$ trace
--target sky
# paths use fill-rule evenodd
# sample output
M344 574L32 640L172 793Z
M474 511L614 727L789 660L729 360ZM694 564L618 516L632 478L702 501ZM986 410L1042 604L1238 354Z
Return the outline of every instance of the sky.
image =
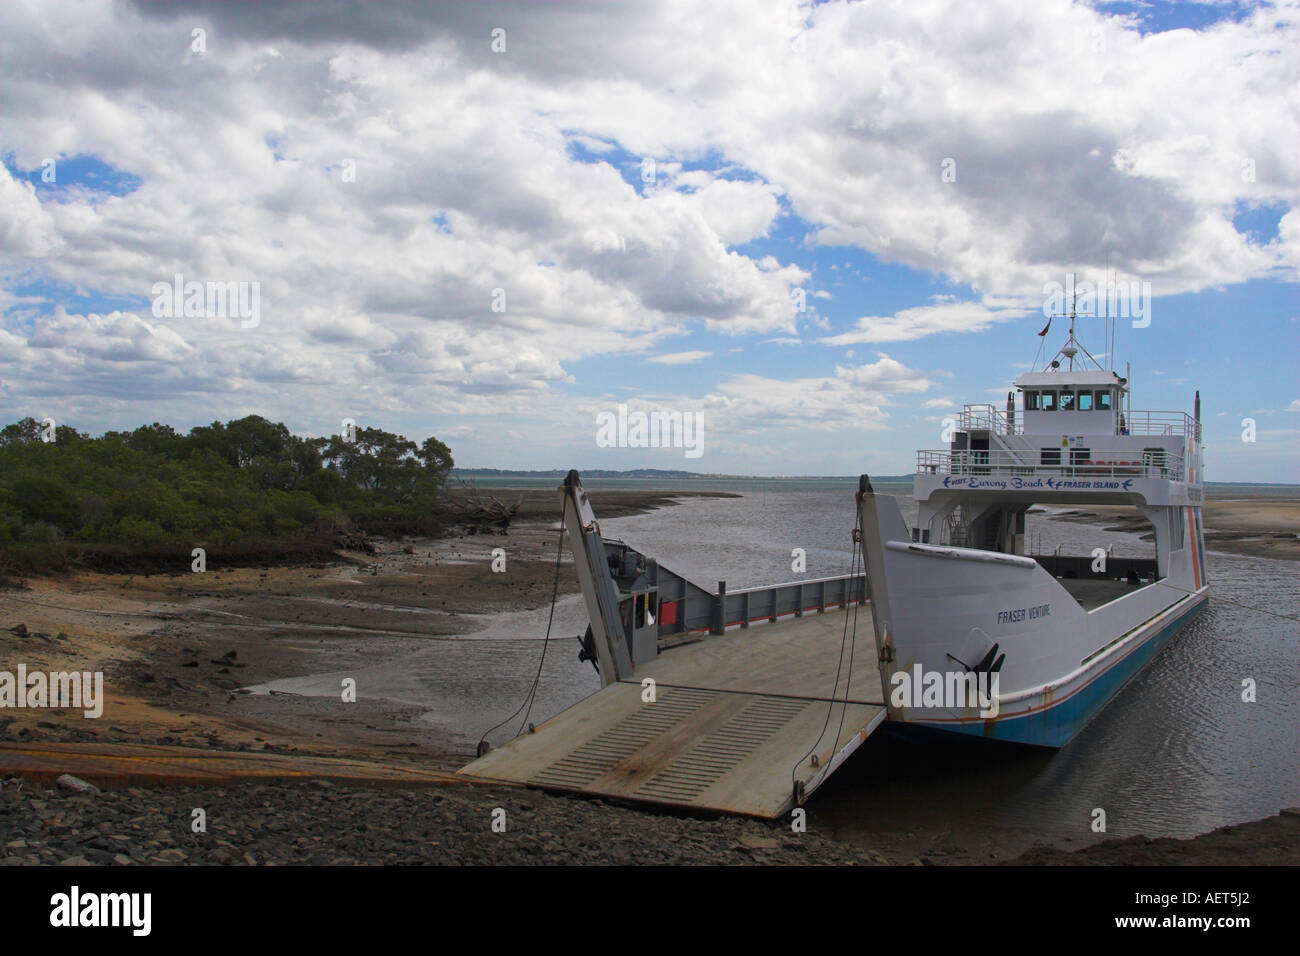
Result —
M910 474L917 449L942 447L943 421L966 403L1002 403L1013 379L1063 343L1065 319L1040 338L1053 282L1109 282L1145 292L1143 316L1079 317L1078 338L1102 363L1130 369L1134 409L1189 411L1201 390L1208 480L1300 483L1300 4L882 0L857 2L415 3L6 2L0 5L0 424L29 415L96 434L158 421L181 429L257 413L307 435L339 434L344 420L448 443L460 467L659 469L750 475ZM665 448L599 438L618 410L676 415L695 431Z

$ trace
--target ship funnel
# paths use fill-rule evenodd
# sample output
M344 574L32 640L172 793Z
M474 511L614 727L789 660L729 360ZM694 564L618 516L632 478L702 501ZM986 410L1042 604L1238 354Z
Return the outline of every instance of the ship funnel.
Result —
M1015 434L1015 408L1014 395L1010 390L1007 394L1006 411L1006 415L1008 426L1008 433Z

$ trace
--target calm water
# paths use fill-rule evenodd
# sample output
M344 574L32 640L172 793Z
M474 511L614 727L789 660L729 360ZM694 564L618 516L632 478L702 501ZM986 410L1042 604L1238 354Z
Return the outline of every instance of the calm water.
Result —
M1208 607L1064 749L1055 753L1000 747L903 744L877 734L815 795L808 810L825 826L855 834L885 831L1015 833L1019 841L1087 838L1092 807L1107 810L1107 836L1139 833L1185 837L1225 824L1260 818L1300 801L1300 624L1264 612L1300 617L1300 568L1294 563L1208 552L1207 563L1213 589ZM733 588L791 580L791 548L806 549L808 577L845 573L850 565L854 481L810 481L798 483L759 481L733 499L694 499L653 513L601 521L604 535L622 539L681 573L711 587L720 578ZM410 656L366 672L366 685L397 701L431 707L423 721L431 740L471 753L480 734L512 712L533 680L541 656L547 611L502 615L488 630L461 638L414 643ZM531 720L538 723L600 687L590 665L577 662L577 636L587 623L580 597L560 601ZM1027 532L1038 549L1073 552L1113 546L1115 555L1153 555L1153 545L1137 536L1030 514ZM318 679L332 694L338 683L319 675L276 685L307 693ZM879 486L877 491L898 494L909 522L916 516L909 486ZM1239 697L1244 678L1256 680L1258 702L1246 704ZM519 729L522 715L490 738L498 743Z

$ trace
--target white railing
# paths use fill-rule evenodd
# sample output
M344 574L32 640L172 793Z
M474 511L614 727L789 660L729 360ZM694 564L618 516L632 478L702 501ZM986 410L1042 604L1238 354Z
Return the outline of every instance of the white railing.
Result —
M1196 434L1199 441L1199 430L1194 419L1185 413L1170 411L1139 411L1121 412L1119 416L1120 434L1166 436L1184 436Z
M1116 417L1117 433L1124 435L1179 436L1195 435L1200 440L1199 424L1185 412L1136 410L1128 412L1120 411ZM985 430L1002 435L1023 435L1023 412L1017 409L1014 422L1009 421L1004 408L993 404L966 404L956 419L957 430L965 432ZM1065 412L1071 415L1076 412Z
M958 418L958 431L987 430L997 434L1020 434L1023 426L1019 420L1014 424L1009 423L1004 411L991 404L969 404L964 406Z
M1127 478L1138 477L1183 480L1185 476L1183 457L1160 451L1135 451L1093 452L1097 457L1087 459L1072 457L1069 449L1061 449L1059 461L1043 460L1040 450L1028 450L1022 454L1017 452L970 450L923 450L917 452L917 472L921 474L938 474L960 476L995 475L1021 477L1048 476L1066 478Z

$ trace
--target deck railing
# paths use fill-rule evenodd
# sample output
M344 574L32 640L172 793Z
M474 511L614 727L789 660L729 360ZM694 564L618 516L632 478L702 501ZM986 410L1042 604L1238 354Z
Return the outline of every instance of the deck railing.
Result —
M1196 434L1199 440L1199 430L1194 419L1185 413L1172 411L1150 411L1138 410L1120 414L1120 434L1167 436L1184 436Z
M1009 422L1004 410L992 404L969 404L964 406L958 418L957 429L963 431L988 430L996 434L1006 435L1022 434L1022 423L1018 420L1013 424Z
M714 630L736 625L746 629L753 622L774 621L785 615L801 616L806 612L823 612L832 608L841 608L869 600L865 574L837 576L729 591L721 587L716 606L718 617L715 621Z
M1131 478L1136 477L1184 480L1184 458L1161 451L1094 451L1095 458L1072 458L1070 449L1061 449L1059 461L1043 461L1041 451L1035 449L1024 452L968 450L923 450L917 452L917 472L924 475L1040 477L1079 478Z
M1194 419L1184 412L1135 410L1130 412L1119 412L1117 419L1117 433L1131 435L1174 436L1196 435L1199 441L1199 429ZM987 430L1000 435L1023 435L1023 411L1017 410L1014 422L1009 421L1004 409L995 404L966 404L956 419L956 430L965 432Z
M866 577L862 572L732 590L728 591L725 580L717 582L717 591L711 591L656 563L653 574L655 591L659 602L659 638L664 638L708 630L718 634L732 626L748 627L752 623L776 620L790 615L801 616L805 613L817 613L869 600ZM664 607L667 603L673 606L669 623L665 623Z

